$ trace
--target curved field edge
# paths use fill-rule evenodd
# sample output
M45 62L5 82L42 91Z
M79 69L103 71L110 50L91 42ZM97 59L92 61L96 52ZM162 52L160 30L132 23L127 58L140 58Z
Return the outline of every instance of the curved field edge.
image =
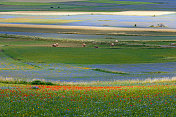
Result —
M4 51L2 49L1 51L1 46L0 49L0 71L3 70L25 70L23 69L27 70L31 69L35 69L38 67L30 65L29 65L19 61L14 60L12 57L5 55Z
M47 47L22 47L24 46L18 47L10 47L6 46L8 47L3 47L4 53L9 56L17 60L19 60L23 62L46 63L57 63L78 64L117 64L130 63L156 63L171 62L175 62L176 60L176 49L174 48L120 48L70 48L65 48L61 47L57 48ZM170 57L172 57L172 59L166 59Z

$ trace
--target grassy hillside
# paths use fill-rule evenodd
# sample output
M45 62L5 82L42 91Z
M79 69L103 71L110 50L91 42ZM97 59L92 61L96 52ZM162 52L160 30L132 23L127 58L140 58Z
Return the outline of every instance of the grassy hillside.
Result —
M132 48L122 48L124 49L112 48L62 48L42 47L8 47L4 49L6 54L11 57L15 59L20 60L24 62L34 62L55 63L63 63L84 64L110 64L131 63L145 63L164 62L171 62L176 61L176 49L174 48L172 49L168 48L158 49L156 48L152 49Z

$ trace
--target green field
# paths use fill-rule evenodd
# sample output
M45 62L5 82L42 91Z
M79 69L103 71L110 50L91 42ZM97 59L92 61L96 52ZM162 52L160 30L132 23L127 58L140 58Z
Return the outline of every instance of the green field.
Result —
M35 37L34 38L19 36L15 37L11 36L11 37L6 36L9 38L0 38L0 45L8 45L1 47L1 48L5 54L16 60L19 60L23 62L33 62L37 63L41 62L46 63L61 63L84 64L112 64L135 63L155 63L172 62L176 62L176 49L174 48L169 48L159 47L159 45L170 45L168 44L175 42L173 41L121 41L117 43L116 42L114 47L111 47L109 41L105 42L99 42L83 41L87 44L85 49L81 47L83 42L78 40L60 40L42 39ZM58 42L60 47L56 48L51 47L52 44ZM98 46L100 48L94 48L94 46Z
M175 62L176 60L176 50L174 47L173 49L167 48L151 48L147 49L139 48L120 48L122 49L116 48L65 48L39 47L7 47L3 49L8 56L10 56L15 59L20 60L24 62L34 62L39 63L37 62L52 63L62 63L83 64L112 64L133 63L141 63L170 62ZM173 59L168 59L171 58Z

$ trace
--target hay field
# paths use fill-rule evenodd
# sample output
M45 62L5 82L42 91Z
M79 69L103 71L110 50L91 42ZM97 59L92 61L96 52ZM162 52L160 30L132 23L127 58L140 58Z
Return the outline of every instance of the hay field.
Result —
M7 19L0 19L0 22L7 23L33 23L44 24L48 24L63 23L68 23L82 21L80 20L69 20L55 19L37 19L23 18L9 18Z

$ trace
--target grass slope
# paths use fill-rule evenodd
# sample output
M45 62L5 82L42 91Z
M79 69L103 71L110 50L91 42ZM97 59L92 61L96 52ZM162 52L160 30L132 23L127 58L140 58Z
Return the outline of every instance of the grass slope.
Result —
M169 48L161 48L163 49L155 48L146 49L140 48L125 48L121 49L105 48L62 48L42 47L7 47L5 48L4 49L6 54L10 56L15 59L21 60L24 62L33 62L58 63L63 63L84 64L111 64L132 63L153 63L158 62L156 63L165 62L175 62L176 60L176 50L174 47L173 49ZM171 57L173 59L167 59Z

